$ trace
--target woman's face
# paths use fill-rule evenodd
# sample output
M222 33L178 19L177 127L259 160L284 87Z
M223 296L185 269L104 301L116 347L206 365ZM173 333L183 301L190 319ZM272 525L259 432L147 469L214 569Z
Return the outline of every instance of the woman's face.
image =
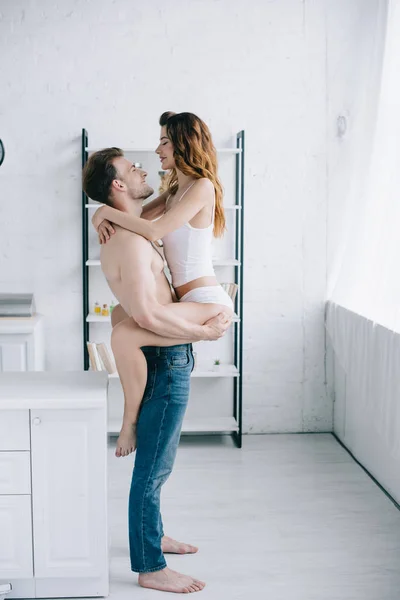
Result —
M167 136L166 128L164 125L161 129L160 138L160 143L155 152L160 156L161 166L163 170L171 169L175 167L175 162L173 154L174 151L172 143Z

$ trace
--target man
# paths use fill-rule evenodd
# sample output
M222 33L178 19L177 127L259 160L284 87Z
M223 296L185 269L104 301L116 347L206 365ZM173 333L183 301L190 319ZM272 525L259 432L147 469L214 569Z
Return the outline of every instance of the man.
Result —
M161 487L172 471L189 394L190 374L193 368L193 356L190 341L219 339L231 324L225 315L219 315L204 325L197 325L179 318L163 316L162 305L175 301L164 273L164 265L157 250L144 238L115 226L115 233L109 243L102 246L101 257L102 268L114 294L124 306L118 305L112 312L113 335L118 333L118 325L127 318L138 315L139 324L147 324L146 328L161 336L181 339L184 343L168 347L142 347L147 363L147 382L137 424L137 448L129 500L129 536L131 569L139 574L139 585L164 591L187 593L203 590L205 583L171 570L166 566L164 551L181 554L197 552L197 548L176 541L164 536L160 508L160 495ZM153 219L162 213L162 200L142 210L142 201L154 193L146 181L146 173L129 162L118 148L107 148L91 155L84 169L83 187L90 198L136 215ZM123 349L119 357L124 372L120 373L125 392L137 385L133 368L137 356L132 355L128 342L121 339L118 347ZM149 288L155 291L151 306L157 308L157 319L145 315Z

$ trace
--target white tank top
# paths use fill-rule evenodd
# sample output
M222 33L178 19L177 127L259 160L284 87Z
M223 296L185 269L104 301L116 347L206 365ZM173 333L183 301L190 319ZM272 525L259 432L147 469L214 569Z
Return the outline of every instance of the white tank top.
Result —
M214 201L212 221L208 227L204 228L194 228L189 223L185 223L182 227L165 235L162 239L164 248L164 254L171 274L173 287L178 287L201 277L210 276L215 276L212 260L212 245L215 207L215 201ZM179 203L186 193L195 183L194 181L185 191L179 199Z

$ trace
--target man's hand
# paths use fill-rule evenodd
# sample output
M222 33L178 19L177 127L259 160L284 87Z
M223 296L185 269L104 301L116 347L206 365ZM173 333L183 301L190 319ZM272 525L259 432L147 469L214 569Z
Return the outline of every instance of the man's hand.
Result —
M204 323L203 327L205 334L204 340L210 341L214 341L222 337L230 326L232 322L232 316L225 312L221 312L216 316Z
M100 224L98 228L99 242L100 244L104 244L110 239L111 235L115 233L115 230L112 225L108 220L103 220Z

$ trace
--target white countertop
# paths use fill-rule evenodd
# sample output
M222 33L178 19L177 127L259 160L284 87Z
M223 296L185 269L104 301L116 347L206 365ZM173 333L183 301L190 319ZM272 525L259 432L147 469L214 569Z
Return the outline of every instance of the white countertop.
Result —
M106 372L79 371L57 372L44 371L38 372L10 372L0 373L0 409L68 408L85 408L104 405L107 401L108 377Z
M43 321L43 315L37 313L31 317L0 317L0 333L28 333L33 332L37 325Z

